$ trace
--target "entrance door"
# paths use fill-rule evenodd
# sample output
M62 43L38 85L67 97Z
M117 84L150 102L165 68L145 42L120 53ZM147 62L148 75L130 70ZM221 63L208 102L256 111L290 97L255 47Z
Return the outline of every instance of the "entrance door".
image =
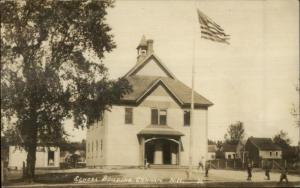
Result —
M171 164L171 145L170 141L164 141L163 146L163 164Z
M147 143L145 146L145 159L149 164L153 164L154 162L154 156L155 146L153 142L149 142L151 143Z
M178 165L179 163L179 156L178 143L176 143L170 140L166 139L154 139L150 141L145 143L144 148L144 165L146 161L150 164L163 165L171 165L169 164Z

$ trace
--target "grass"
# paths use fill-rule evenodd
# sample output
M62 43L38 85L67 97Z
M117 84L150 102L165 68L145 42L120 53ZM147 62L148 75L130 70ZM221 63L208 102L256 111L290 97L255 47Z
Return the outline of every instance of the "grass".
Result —
M50 173L36 174L35 176L34 183L43 184L65 184L74 183L74 179L78 176L82 178L96 178L101 179L106 175L112 177L120 177L120 175L119 173L115 173L89 172L74 172L70 173ZM18 185L29 184L25 182L24 182L22 178L20 177L16 177L18 178L13 178L8 180L5 184L6 185Z

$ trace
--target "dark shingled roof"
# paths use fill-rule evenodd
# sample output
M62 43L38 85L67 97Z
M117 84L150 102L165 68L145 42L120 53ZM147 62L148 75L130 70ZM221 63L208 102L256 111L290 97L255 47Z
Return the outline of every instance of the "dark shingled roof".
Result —
M222 151L223 149L223 152L236 152L237 145L231 144L223 144L222 149L223 147Z
M138 134L139 135L160 135L177 136L183 136L184 134L168 126L164 125L165 126L157 125L150 125L140 131Z
M216 152L217 148L216 145L208 145L208 152Z
M270 139L272 138L259 138L251 137L247 140L249 141L254 145L260 150L267 150L271 151L272 150L281 150L281 149L278 145L274 144L272 140Z
M180 105L189 105L190 103L191 93L191 89L187 86L178 80L177 79L173 79L169 77L147 76L140 76L134 75L136 76L131 76L127 77L127 78L129 82L131 86L132 85L133 92L130 93L126 95L121 99L124 101L128 101L137 102L137 100L141 97L146 94L149 89L156 86L158 84L164 84L175 97L183 104ZM200 106L210 106L214 104L196 92L194 92L194 100L195 106L199 105Z

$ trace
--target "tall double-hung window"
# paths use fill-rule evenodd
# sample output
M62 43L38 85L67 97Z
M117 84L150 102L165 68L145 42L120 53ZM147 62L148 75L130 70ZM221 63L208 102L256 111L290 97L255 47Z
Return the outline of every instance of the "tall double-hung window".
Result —
M154 125L167 125L167 110L165 109L157 109L153 108L152 110L151 108L151 124Z
M133 108L125 108L125 124L133 124Z

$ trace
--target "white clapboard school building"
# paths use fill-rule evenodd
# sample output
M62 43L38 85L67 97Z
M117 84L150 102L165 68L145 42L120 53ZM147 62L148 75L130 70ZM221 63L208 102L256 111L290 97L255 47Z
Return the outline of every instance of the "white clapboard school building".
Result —
M86 159L88 167L118 166L143 166L146 161L151 165L166 165L185 166L189 165L190 117L190 113L191 89L176 78L176 77L154 53L153 48L153 40L146 40L144 36L137 48L138 55L136 64L129 70L125 76L132 86L133 91L123 97L120 104L113 105L110 111L105 112L102 120L90 126L87 131L86 144L86 148L87 152ZM194 94L194 117L192 159L192 164L195 166L206 157L207 149L207 133L208 109L213 103L196 92Z

